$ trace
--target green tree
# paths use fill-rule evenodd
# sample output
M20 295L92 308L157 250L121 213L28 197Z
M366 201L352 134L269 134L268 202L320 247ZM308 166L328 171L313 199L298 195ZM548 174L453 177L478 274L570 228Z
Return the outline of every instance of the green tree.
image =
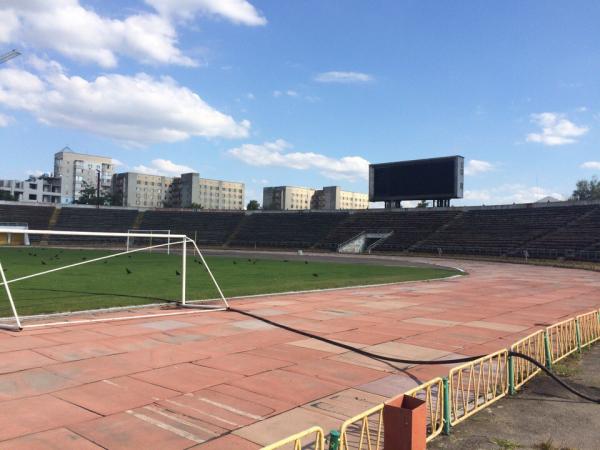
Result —
M197 203L191 203L188 207L189 209L200 210L204 209L204 208L201 204Z
M97 197L97 189L93 186L84 181L82 189L81 189L79 198L72 203L80 204L93 205L99 204L105 206L110 206L114 204L115 199L111 194L107 193L101 191L99 201Z
M247 205L247 210L256 210L260 209L260 205L257 200L250 200Z
M572 200L600 200L600 180L595 176L590 180L580 180L576 182L576 187L571 197Z
M423 200L419 202L416 207L419 208L426 208L430 205L429 204L426 200Z
M9 191L1 190L0 191L0 200L9 201L16 201L18 200L16 196L16 195L11 194Z

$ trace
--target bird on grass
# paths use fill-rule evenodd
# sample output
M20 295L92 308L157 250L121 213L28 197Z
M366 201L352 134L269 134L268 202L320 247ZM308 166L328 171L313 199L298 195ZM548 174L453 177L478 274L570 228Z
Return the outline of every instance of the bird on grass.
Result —
M106 264L109 262L106 260L102 263Z
M233 261L233 264L237 264L237 261Z
M308 264L308 261L304 261L305 264Z
M313 277L317 277L320 275L317 273L313 273L312 275Z
M41 262L42 265L46 265L46 263L43 259Z
M86 260L88 259L85 257L80 258L85 261Z
M126 272L128 275L132 273L132 271L130 269L126 268L125 267Z
M179 276L182 274L177 270L175 270L176 275Z
M290 262L286 259L282 261L285 263Z

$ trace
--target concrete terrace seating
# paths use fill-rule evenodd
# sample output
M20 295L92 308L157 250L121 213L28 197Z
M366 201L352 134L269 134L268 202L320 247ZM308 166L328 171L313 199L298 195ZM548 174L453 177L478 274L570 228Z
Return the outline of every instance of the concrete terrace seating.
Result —
M137 210L101 208L62 207L57 221L53 228L55 230L63 230L68 231L72 230L83 231L108 232L126 232L131 228L137 214ZM75 236L49 236L48 244L73 245L85 244L104 245L125 245L126 238Z
M531 241L541 237L568 224L589 211L590 206L580 205L564 207L551 207L492 209L480 209L468 210L442 230L432 235L417 247L415 251L435 251L440 247L444 253L477 254L497 256L514 253Z
M232 212L194 211L146 211L139 228L147 230L171 230L171 234L184 234L193 239L196 238L197 243L205 245L223 245L238 226L240 222L244 217L244 213L240 211Z
M575 257L579 252L587 250L595 251L600 250L600 207L596 206L590 206L582 216L563 227L529 243L525 246L531 257L548 257L552 258L559 257Z
M231 242L231 246L281 247L294 248L308 248L313 246L323 238L348 215L343 212L333 212L329 213L321 212L284 212L280 213L262 213L252 214L246 217L239 230L236 237Z
M340 244L363 232L384 232L393 231L393 234L376 250L391 251L402 251L425 238L459 214L460 210L442 210L438 211L424 210L413 210L409 211L370 211L351 213L319 246L323 248L336 248Z
M51 206L27 206L16 204L12 205L0 204L0 222L15 222L28 224L29 229L36 229L43 230L47 229L50 218L55 208ZM31 242L39 242L42 236L38 235L30 235L29 237Z

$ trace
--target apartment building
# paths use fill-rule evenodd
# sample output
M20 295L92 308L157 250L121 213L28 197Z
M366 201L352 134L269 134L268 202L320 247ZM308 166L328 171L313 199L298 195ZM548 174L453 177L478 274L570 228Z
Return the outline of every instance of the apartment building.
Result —
M187 208L198 205L204 209L225 210L240 210L244 208L245 187L243 183L201 178L198 173L191 173L183 174L179 177L168 177L130 172L113 175L112 186L112 191L118 204L130 207L149 207L158 208L162 207Z
M114 174L112 178L112 193L117 205L132 207L145 207L160 208L169 203L169 198L171 186L173 182L173 178L169 177L131 172Z
M230 181L201 178L198 173L182 174L176 185L177 189L172 189L171 197L172 205L180 207L189 207L193 205L200 205L203 209L224 210L244 210L245 188L244 183Z
M101 192L105 193L110 191L114 169L114 164L112 158L103 156L89 155L72 151L69 147L65 147L54 155L54 176L61 179L61 199L62 203L72 203L79 199L82 190L86 185L96 187L98 179L98 174L100 174L100 186Z
M369 204L368 199L368 194L344 191L338 186L323 187L322 189L288 186L279 186L275 187L267 187L263 188L263 209L268 210L306 210L310 209L323 210L358 209L367 209Z
M17 201L23 202L40 203L61 203L61 179L45 174L37 177L33 176L24 181L14 180L0 180L0 191L8 192L15 197Z

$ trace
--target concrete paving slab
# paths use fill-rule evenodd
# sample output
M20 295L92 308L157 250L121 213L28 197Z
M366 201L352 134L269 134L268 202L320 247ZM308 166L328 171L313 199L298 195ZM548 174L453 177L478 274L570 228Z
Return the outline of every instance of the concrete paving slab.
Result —
M168 398L178 396L179 392L171 390L128 377L115 378L103 380L55 392L54 396L99 414L104 415L114 414L125 410L139 407Z
M14 450L37 450L41 449L48 450L101 450L101 447L73 432L65 428L56 428L51 430L37 433L33 433L28 435L2 442L0 448Z
M285 367L293 365L293 363L285 361L258 356L247 352L227 355L196 361L193 363L203 366L248 376L257 374L263 372Z
M137 379L183 393L193 392L207 387L227 382L240 377L239 375L223 371L188 363L184 363L138 373L131 376Z

